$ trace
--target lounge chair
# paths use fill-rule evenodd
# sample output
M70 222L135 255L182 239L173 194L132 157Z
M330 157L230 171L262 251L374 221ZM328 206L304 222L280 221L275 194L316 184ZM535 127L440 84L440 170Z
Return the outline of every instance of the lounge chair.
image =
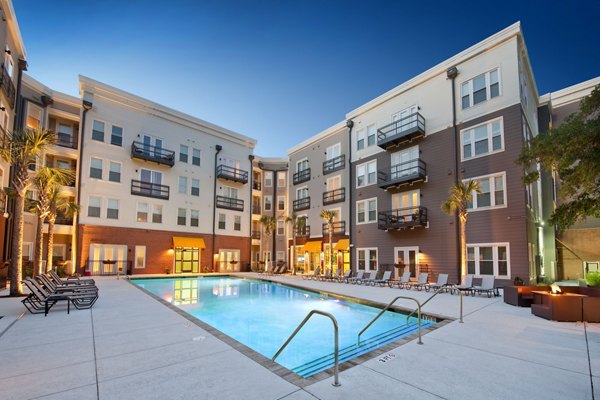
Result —
M329 280L333 277L332 276L331 268L327 268L325 272L326 273L322 275L317 278L321 281Z
M451 289L451 294L452 294L460 292L466 292L468 296L468 294L472 292L473 286L473 279L474 275L472 274L467 274L464 278L463 283L460 285L454 285Z
M84 292L98 292L98 288L94 285L57 285L44 275L37 275L35 279L40 283L47 289L49 293L66 293L71 292L75 293Z
M57 274L55 270L50 270L48 273L50 278L58 285L95 285L94 279L90 279L86 278L84 279L76 276L72 277L68 277L67 279L63 279Z
M267 276L272 275L273 271L273 267L272 266L270 267L264 271L259 273L259 276Z
M88 309L92 307L98 298L98 293L88 292L78 292L52 293L38 284L39 283L29 277L22 281L30 291L30 294L21 301L31 314L39 314L43 311L46 317L53 305L60 301L68 301L67 311L70 313L70 304L72 304L78 309Z
M347 283L351 276L352 271L351 270L347 270L342 276L339 276L337 281L341 283L342 282ZM342 271L341 268L340 271Z
M363 279L365 272L363 271L358 271L356 276L352 278L349 278L347 283L355 284Z
M387 284L390 281L391 277L392 271L385 271L381 279L374 279L372 282L373 286L375 286L377 284L381 286L383 286Z
M410 272L408 271L403 273L400 280L398 281L389 281L389 286L392 287L395 285L399 288L405 288L410 282Z
M313 274L308 274L302 275L302 279L307 279L309 280L314 279L316 280L320 274L320 267L318 267L314 270Z
M419 273L419 275L416 283L410 283L409 286L412 289L416 289L420 291L420 290L424 289L427 284L428 278L428 273Z
M368 284L376 278L378 271L371 271L373 272L368 272L368 278L367 276L363 276L363 278L356 281L358 282L355 283L360 284Z
M490 299L493 296L499 296L497 289L495 287L495 277L491 275L486 275L482 277L482 281L480 286L473 286L472 291L473 295L478 294L483 294L483 293L487 294Z
M434 284L426 284L425 286L425 290L428 291L431 289L438 290L443 288L447 290L449 289L448 284L448 274L440 274L439 273L437 282Z

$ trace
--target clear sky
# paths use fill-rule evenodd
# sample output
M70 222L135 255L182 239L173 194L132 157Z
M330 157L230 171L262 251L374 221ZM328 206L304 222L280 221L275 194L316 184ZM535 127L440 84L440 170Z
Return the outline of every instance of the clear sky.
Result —
M530 1L388 1L313 1L141 0L53 1L13 0L28 54L29 74L51 88L78 96L77 75L82 74L257 139L256 155L283 157L290 147L342 120L347 112L515 22L521 21L539 92L547 93L600 75L600 0Z

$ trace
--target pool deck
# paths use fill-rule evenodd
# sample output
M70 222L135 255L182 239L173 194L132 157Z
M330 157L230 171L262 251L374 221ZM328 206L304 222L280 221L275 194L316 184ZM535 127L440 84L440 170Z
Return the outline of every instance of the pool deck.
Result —
M531 315L530 309L508 306L499 298L464 298L464 324L454 321L424 336L422 346L414 341L388 351L387 362L378 356L340 373L341 387L333 387L331 378L300 388L262 366L122 279L99 278L100 298L92 310L72 310L68 316L64 305L56 305L47 316L27 314L17 298L0 298L0 356L0 399L15 399L216 399L394 399L600 399L600 324L564 323L550 322ZM396 296L407 295L422 300L430 295L424 292L301 280L297 277L277 276L272 280L386 304ZM424 311L452 318L458 317L459 297L442 294L425 306ZM397 304L411 308L410 302Z

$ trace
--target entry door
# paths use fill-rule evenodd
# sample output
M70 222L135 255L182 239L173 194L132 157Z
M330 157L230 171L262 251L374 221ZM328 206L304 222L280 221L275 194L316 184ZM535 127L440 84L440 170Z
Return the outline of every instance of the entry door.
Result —
M416 121L417 105L412 106L407 108L403 110L392 115L392 122L398 121L398 125L397 128L399 133L403 131L407 130L416 126Z
M391 171L392 179L397 179L401 177L409 175L413 175L417 173L417 163L419 151L418 146L414 146L409 148L401 150L391 154Z
M402 209L404 211L399 215L407 215L412 214L414 209L420 205L420 199L419 190L410 191L392 194L392 210Z
M88 265L88 271L96 273L111 274L115 274L120 266L125 273L127 266L127 246L121 245L112 245L108 244L104 245L94 244L90 244L90 265ZM112 262L106 262L110 260Z
M225 271L230 272L240 271L240 250L236 250L220 249L219 252L219 271L221 272Z
M419 272L419 262L418 258L419 250L418 245L413 247L395 247L394 251L395 255L395 263L400 266L396 268L396 276L400 277L404 271L410 271L412 277L416 277Z
M177 247L175 250L175 273L198 273L199 271L200 255L199 248L183 247Z

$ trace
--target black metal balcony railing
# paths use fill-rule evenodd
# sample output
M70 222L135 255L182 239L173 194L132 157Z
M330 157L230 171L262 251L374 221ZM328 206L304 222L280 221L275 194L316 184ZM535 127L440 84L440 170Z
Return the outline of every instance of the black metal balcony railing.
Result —
M221 208L238 211L243 211L244 207L244 200L240 199L228 197L218 195L216 198L216 207Z
M345 155L341 155L336 157L329 160L323 162L323 174L326 175L328 174L345 168Z
M131 274L132 261L128 260L90 260L88 259L85 273L93 276L98 275L107 275L126 274Z
M259 239L261 238L261 234L260 230L252 230L251 234L251 238L254 239Z
M219 178L236 182L244 184L248 183L248 173L249 172L222 164L217 167L217 178Z
M15 86L3 63L1 67L0 78L0 86L2 90L5 94L10 104L10 108L14 108L16 96L16 91Z
M62 216L57 216L55 220L55 224L60 225L73 225L73 219L72 217Z
M252 184L252 188L255 190L261 190L261 182L259 181L253 181Z
M131 149L131 157L147 161L155 162L159 164L167 165L173 167L175 162L175 153L174 151L136 141L133 141Z
M155 183L145 182L138 180L131 180L131 194L134 195L149 197L168 200L170 192L170 187L166 185L157 184Z
M293 201L293 211L299 211L309 209L311 204L310 197L308 197L299 199Z
M299 237L309 237L310 235L310 226L308 225L304 225L306 226L298 227L296 230L296 236Z
M426 226L428 221L427 214L427 207L411 207L392 210L378 213L378 228L384 230L413 228L420 226Z
M386 150L389 148L425 135L425 119L420 113L416 112L378 129L378 146Z
M55 144L59 146L68 148L77 149L78 147L78 143L77 136L75 135L71 135L59 133L57 134L56 135L56 142Z
M342 202L346 201L345 200L345 188L338 188L340 189L336 189L329 191L327 191L323 193L323 205L327 205Z
M346 233L346 225L345 221L335 221L334 220L332 229L333 235L342 235ZM327 223L323 223L322 228L322 235L325 236L329 235L329 228Z
M420 159L416 159L393 165L392 167L378 171L378 186L383 189L389 189L387 188L398 186L415 183L416 182L426 180L426 163Z
M310 180L311 176L311 171L310 167L305 169L294 173L293 178L293 184L296 185Z

